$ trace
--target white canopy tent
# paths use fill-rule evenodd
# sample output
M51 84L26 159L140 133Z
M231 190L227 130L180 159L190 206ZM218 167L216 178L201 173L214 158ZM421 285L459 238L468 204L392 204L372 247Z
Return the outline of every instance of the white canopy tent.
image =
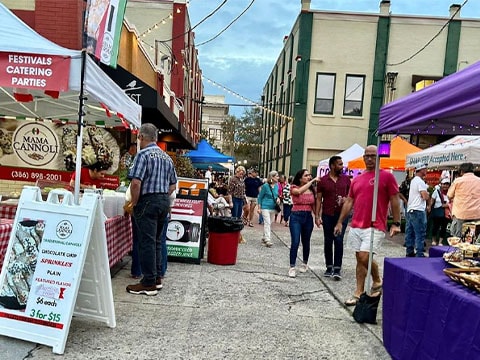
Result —
M446 141L416 153L411 154L406 156L406 167L413 167L419 163L423 163L427 164L429 168L443 169L447 169L458 166L463 163L468 162L478 165L480 164L480 136L460 135L452 138Z
M71 50L60 46L43 37L28 26L0 2L0 51L2 76L7 76L15 64L9 64L11 57L20 54L41 58L41 56L59 56L70 60L68 75L68 89L58 93L58 98L54 98L46 94L47 91L64 89L51 89L39 87L29 88L22 87L21 91L27 91L33 97L33 101L25 102L18 102L15 98L15 93L19 91L12 86L6 87L0 87L0 117L7 118L22 118L38 121L48 120L79 124L79 130L77 136L75 193L75 203L78 203L79 198L83 125L103 125L108 127L123 126L129 127L128 122L135 127L141 127L141 106L136 103L103 72L90 57L78 50ZM21 71L29 71L35 68L20 64ZM79 105L83 102L83 108Z
M356 143L355 143L347 149L335 155L341 157L345 165L345 166L349 163L348 162L359 157L363 155L364 151L364 148ZM321 170L324 169L329 169L329 158L326 159L322 160L319 163L317 171L317 175L319 176L324 175L324 171Z
M0 53L17 53L51 55L59 55L71 58L68 85L69 91L60 93L59 99L54 99L40 90L28 90L35 100L27 103L15 101L12 88L0 87L0 115L38 119L55 120L59 119L74 122L78 122L78 111L79 93L81 86L81 51L68 49L60 46L43 37L28 26L1 3L0 4ZM86 100L85 105L85 123L91 124L103 123L107 126L122 126L122 120L117 116L108 117L105 110L99 103L103 103L111 112L120 114L131 124L136 127L141 127L141 107L127 96L96 64L94 60L87 56L86 63L84 86Z

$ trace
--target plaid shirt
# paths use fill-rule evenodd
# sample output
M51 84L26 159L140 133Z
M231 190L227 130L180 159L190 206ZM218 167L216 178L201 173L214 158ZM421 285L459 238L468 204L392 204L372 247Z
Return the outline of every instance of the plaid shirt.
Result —
M172 159L162 150L155 144L151 144L140 151L135 157L133 165L130 169L128 175L128 179L139 179L141 182L141 195L153 193L168 193L170 185L176 184L177 178Z

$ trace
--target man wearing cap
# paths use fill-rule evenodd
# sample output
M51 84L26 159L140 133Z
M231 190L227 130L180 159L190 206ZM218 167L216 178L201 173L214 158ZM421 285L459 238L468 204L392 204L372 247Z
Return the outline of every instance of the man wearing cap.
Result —
M415 177L411 180L409 194L407 210L408 215L407 219L405 240L406 246L406 257L424 257L424 245L426 234L427 221L426 210L426 203L429 199L429 195L427 185L423 179L426 175L427 171L427 164L418 164L415 168Z
M450 184L450 178L442 178L440 186L437 185L432 193L429 205L428 206L430 210L430 216L433 222L432 229L432 246L436 246L438 241L438 245L442 245L442 239L446 240L446 234L447 226L450 220L447 218L446 213L447 209L449 209L449 200L447 194Z
M447 195L449 199L453 201L452 213L453 217L451 228L451 235L453 236L462 237L462 226L465 222L476 221L480 220L480 178L474 175L474 167L472 163L462 163L459 168L460 177L455 179L449 189Z

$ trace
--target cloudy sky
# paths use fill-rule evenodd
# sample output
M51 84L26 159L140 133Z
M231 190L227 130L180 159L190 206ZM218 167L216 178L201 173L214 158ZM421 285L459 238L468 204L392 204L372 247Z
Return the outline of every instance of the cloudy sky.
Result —
M230 114L241 116L244 110L244 106L233 106L233 104L246 105L245 101L227 92L223 87L250 100L258 102L267 78L271 72L283 46L283 37L289 34L301 8L301 0L190 0L189 11L192 26L196 25L224 2L226 3L217 12L195 28L196 38L200 64L204 77L205 95L226 95L226 101L230 105ZM462 18L480 18L480 2L476 0L391 0L391 13L396 14L428 15L448 17L450 4L465 4L461 11ZM333 10L378 13L380 0L311 0L311 10ZM218 37L211 41L208 41L214 37L247 8L249 7L243 15ZM211 84L207 78L221 85L221 87Z

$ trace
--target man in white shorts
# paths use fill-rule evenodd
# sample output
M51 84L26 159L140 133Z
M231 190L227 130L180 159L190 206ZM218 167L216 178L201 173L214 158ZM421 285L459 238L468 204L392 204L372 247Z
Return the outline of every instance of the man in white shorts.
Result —
M375 175L375 164L377 153L377 146L370 145L365 148L364 157L366 168L365 172L353 179L348 196L344 202L340 216L334 230L335 236L342 232L342 223L353 207L353 216L346 246L355 250L357 263L356 268L356 289L352 297L344 302L348 306L353 306L357 304L361 294L365 292L365 282L368 269L368 262L372 229L373 226L373 253L377 252L387 229L388 204L391 203L393 218L393 223L390 229L390 237L400 232L400 206L398 194L399 190L396 180L391 173L380 170L376 219L372 225L372 210ZM382 290L382 283L377 263L372 261L372 277L373 281L371 290L372 294Z

